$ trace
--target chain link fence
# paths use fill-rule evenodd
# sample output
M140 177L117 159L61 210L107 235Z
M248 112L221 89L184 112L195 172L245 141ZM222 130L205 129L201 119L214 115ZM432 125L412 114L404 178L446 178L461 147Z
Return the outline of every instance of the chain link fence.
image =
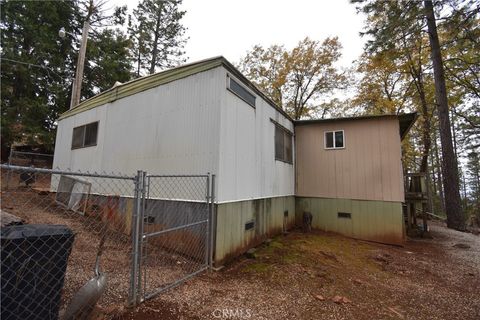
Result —
M9 176L8 185L2 183L1 198L2 227L1 250L2 277L1 281L2 319L74 319L90 312L95 305L95 314L110 316L127 304L135 304L151 297L206 269L210 260L209 216L211 211L210 175L170 178L149 176L140 171L134 176L65 171L1 165L2 182Z
M77 292L91 279L95 276L95 265L100 244L104 235L103 251L99 262L100 272L107 274L107 283L97 305L98 313L106 312L114 306L123 306L127 300L130 288L130 273L132 248L131 231L131 219L134 206L135 177L126 177L118 175L105 175L93 173L66 172L25 167L2 166L2 177L9 176L9 186L2 186L2 200L1 205L2 215L6 213L18 217L28 230L20 233L28 233L27 240L23 238L3 239L11 229L19 229L19 226L2 228L2 295L12 300L7 310L16 310L20 313L6 315L10 319L45 318L57 312L63 314ZM11 268L11 277L4 277L3 271ZM85 297L85 308L91 307ZM34 308L25 304L35 304ZM59 306L51 306L54 302Z
M143 299L148 299L178 284L208 268L210 262L209 257L209 246L210 236L209 232L210 216L210 175L193 175L165 176L151 175L146 177L146 195L144 205L144 218L142 228L142 261L141 265L143 274L142 295Z
M38 168L42 168L51 169L53 162L53 154L49 154L33 152L19 151L12 148L9 155L8 160L8 166L18 166ZM2 184L6 185L8 187L11 177L8 173L2 180Z
M53 160L53 154L40 153L36 152L19 151L12 148L9 155L8 162L9 165L22 166L32 166L36 168L52 168Z

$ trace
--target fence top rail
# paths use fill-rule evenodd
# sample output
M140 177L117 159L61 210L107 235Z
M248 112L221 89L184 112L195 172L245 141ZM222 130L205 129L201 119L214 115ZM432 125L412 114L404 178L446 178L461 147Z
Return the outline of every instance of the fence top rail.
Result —
M148 175L145 177L150 178L206 178L210 176L207 174L203 174L205 175Z
M60 174L74 176L83 176L94 177L114 179L129 180L134 180L137 179L133 176L111 175L106 174L102 174L83 172L68 171L64 170L48 169L31 167L19 166L5 164L1 164L0 166L2 169L19 171L28 172L34 172L52 174Z
M12 153L15 154L23 154L27 155L44 156L52 157L54 156L53 154L37 153L33 152L29 152L19 151L13 150Z

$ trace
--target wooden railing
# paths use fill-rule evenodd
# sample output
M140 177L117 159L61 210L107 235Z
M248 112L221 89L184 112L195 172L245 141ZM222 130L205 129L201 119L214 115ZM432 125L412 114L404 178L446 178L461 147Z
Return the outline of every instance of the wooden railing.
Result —
M426 173L406 173L404 177L405 195L405 201L424 201L428 200L429 195L428 184L426 178Z
M427 225L427 220L428 206L430 198L430 194L429 185L427 179L427 174L423 172L418 173L406 173L404 176L405 200L406 210L406 218L407 232L417 229L417 212L420 212L423 220L423 231L425 232L428 230Z

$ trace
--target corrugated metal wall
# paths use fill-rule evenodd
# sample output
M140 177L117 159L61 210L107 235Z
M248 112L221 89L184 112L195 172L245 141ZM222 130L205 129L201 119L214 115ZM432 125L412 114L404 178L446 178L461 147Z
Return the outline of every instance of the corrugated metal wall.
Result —
M54 167L84 171L109 172L132 174L141 168L151 174L204 174L208 172L217 175L217 202L233 201L289 195L294 195L294 165L275 160L274 145L274 120L293 132L293 123L257 95L256 108L252 107L227 89L227 70L223 67L218 67L97 107L61 120L58 126L54 163ZM71 150L72 128L99 120L97 146Z
M217 266L221 265L226 261L235 257L243 253L253 246L257 245L269 237L279 234L285 229L289 229L293 227L295 223L295 196L287 196L253 200L233 202L218 204L216 210L216 240L214 261ZM254 226L251 230L246 230L245 225L249 222L254 222Z
M275 126L271 119L282 125L293 132L293 123L261 98L257 96L255 109L226 88L227 80L227 70L224 69L221 99L220 152L217 201L222 202L263 198L278 196L294 195L294 165L275 160L275 149L274 132Z
M302 197L296 197L296 219L298 225L302 225L303 212L310 212L313 216L312 227L322 230L336 232L354 238L374 241L391 244L402 244L404 240L404 236L402 206L402 202L372 201L368 201L344 199L312 198ZM346 218L338 217L338 212L351 213L351 218Z
M208 71L196 74L113 102L69 117L60 121L58 127L54 163L54 167L84 171L117 172L124 174L133 174L140 169L145 170L151 174L204 174L208 172L214 173L218 172L218 164L220 116L220 96L225 89L222 84L224 68L219 67ZM74 127L89 123L95 121L99 121L97 146L71 150L72 131Z

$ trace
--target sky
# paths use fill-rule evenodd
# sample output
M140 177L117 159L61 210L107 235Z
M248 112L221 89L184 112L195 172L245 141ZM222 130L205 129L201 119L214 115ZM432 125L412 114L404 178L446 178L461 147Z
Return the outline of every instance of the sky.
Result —
M312 39L321 41L327 37L338 36L343 46L343 54L340 64L347 67L362 53L364 41L359 35L363 24L363 17L356 14L355 7L346 0L298 0L292 1L274 0L183 0L182 9L187 11L182 21L187 30L186 34L189 38L185 50L189 62L200 60L221 55L234 64L238 62L253 46L257 44L267 47L273 44L285 45L286 49L291 49L301 40L308 36ZM110 5L127 5L130 11L136 6L139 0L110 0Z

